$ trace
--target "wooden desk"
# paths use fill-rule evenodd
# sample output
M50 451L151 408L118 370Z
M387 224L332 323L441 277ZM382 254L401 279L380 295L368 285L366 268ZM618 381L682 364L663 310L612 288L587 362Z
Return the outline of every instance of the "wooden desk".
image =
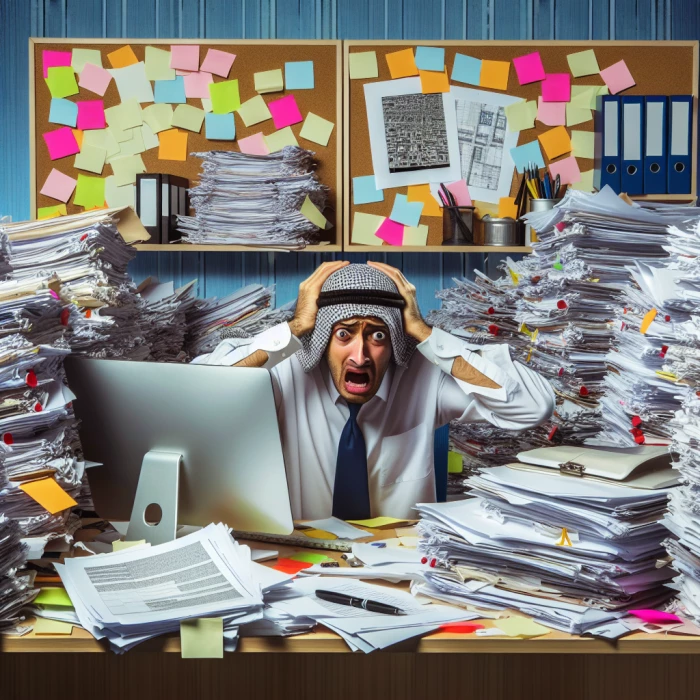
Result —
M223 660L181 660L178 635L158 637L119 657L85 631L75 627L70 637L28 635L21 638L0 638L0 698L30 698L47 689L47 678L59 678L73 697L107 700L139 697L198 698L236 697L232 691L237 687L244 698L355 698L388 700L410 698L473 698L477 700L528 698L560 700L672 698L678 700L700 696L700 638L635 634L614 643L552 631L544 637L528 640L445 633L435 633L371 655L350 652L342 638L321 628L312 633L286 638L241 638L236 654L226 654ZM298 550L278 545L268 545L285 557ZM374 532L376 538L393 537L393 531ZM485 626L497 625L496 621L482 620Z

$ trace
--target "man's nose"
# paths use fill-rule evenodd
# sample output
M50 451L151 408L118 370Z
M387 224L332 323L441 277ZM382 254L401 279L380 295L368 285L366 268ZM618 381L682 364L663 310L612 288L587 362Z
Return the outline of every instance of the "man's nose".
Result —
M364 339L360 334L351 342L349 359L357 366L363 366L369 357L365 351L365 344Z

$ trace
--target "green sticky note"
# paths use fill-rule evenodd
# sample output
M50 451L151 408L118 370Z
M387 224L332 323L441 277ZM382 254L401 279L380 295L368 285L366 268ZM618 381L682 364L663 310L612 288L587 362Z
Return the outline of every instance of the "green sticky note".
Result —
M135 209L135 187L132 183L122 186L116 186L116 178L112 175L105 178L105 200L110 208L115 207L121 207L129 206ZM145 542L144 539L139 541L115 541L113 544L113 551L119 551Z
M534 124L537 113L537 102L533 100L531 101L522 101L509 105L504 108L508 125L508 130L514 132L534 128Z
M53 98L62 98L73 95L78 94L79 90L75 77L74 69L70 66L48 67L48 76L46 79L46 83Z
M136 98L131 98L115 106L105 109L105 115L106 121L109 126L122 131L142 125L143 121L142 112L142 108Z
M287 558L292 560L306 563L315 564L320 564L329 561L333 561L332 558L323 554L313 553L298 553Z
M572 106L571 103L566 103L566 126L572 126L592 120L593 117L591 109L587 108L582 109Z
M261 93L266 93L282 91L284 88L284 83L281 69L272 70L254 73L254 83L256 92Z
M129 184L135 184L137 174L145 172L146 168L140 155L128 155L113 159L110 162L115 178L115 186L123 186ZM103 198L104 196L104 186L103 188Z
M99 177L87 176L82 174L78 174L77 182L74 199L74 204L85 207L87 209L104 206L105 198L105 182L103 178Z
M74 168L95 173L101 175L105 163L106 153L105 149L89 145L83 144L80 152L75 157Z
M595 98L597 95L598 86L579 86L575 85L571 87L571 95L570 104L575 107L583 109L587 108L591 109L591 101L595 102Z
M368 52L349 53L349 74L351 79L369 79L378 77L378 67L377 63L376 52L372 51Z
M306 218L321 229L325 229L328 223L323 215L314 204L307 195L301 208L300 213Z
M149 81L162 80L174 80L176 77L176 70L170 67L171 53L170 51L157 48L148 45L145 49L145 68L146 76Z
M173 108L171 104L161 103L156 103L145 108L142 112L143 121L149 126L154 133L167 130L172 127L173 114Z
M39 207L37 211L37 220L41 220L46 219L55 218L62 215L64 216L67 214L66 205L64 204L55 205L44 207Z
M239 94L238 79L233 80L223 81L209 84L209 88L212 105L212 112L218 114L222 114L238 110L241 106Z
M405 226L404 231L402 246L423 246L427 245L428 234L429 232L429 226L420 223L417 227Z
M73 48L72 51L71 66L74 71L79 74L83 69L86 63L90 63L103 68L101 50L93 49Z
M506 636L528 638L542 636L551 632L551 629L535 622L531 619L522 617L508 617L510 618L500 619L495 621L494 626L504 632Z
M97 129L84 131L82 147L91 146L106 150L106 159L119 153L119 145L110 129Z
M334 127L333 123L309 111L305 120L299 135L303 138L323 146L327 146Z
M346 522L369 528L378 528L399 523L407 522L407 519L401 519L385 516L379 516L374 518L361 520L347 520Z
M193 132L200 133L205 114L204 110L188 104L180 104L174 110L172 122L172 126L182 128Z
M463 457L461 454L454 451L448 451L448 473L463 473Z
M142 540L126 541L117 540L113 542L113 552L122 551L133 547L142 545L146 543L145 539ZM113 181L110 176L107 179L109 184L110 179L113 183ZM116 188L119 189L128 189L126 188Z
M34 629L35 635L71 635L74 624L38 617L34 624Z
M572 155L576 157L592 159L594 158L595 146L595 132L587 131L571 130Z
M242 104L238 110L238 114L243 121L246 127L265 121L271 118L271 114L267 105L261 95L257 95Z
M61 587L48 587L41 589L39 595L34 599L33 603L39 605L45 605L67 607L73 607L72 602L65 589Z
M290 126L289 126L264 137L265 143L270 153L276 152L289 145L292 146L297 146L299 145Z
M224 648L223 639L223 618L198 618L196 619L182 620L180 624L181 650L181 658L223 658Z
M594 186L594 172L596 172L592 169L590 170L581 172L581 180L578 182L571 185L572 189L588 192L593 192Z
M372 245L383 245L384 241L376 236L376 232L384 221L385 217L356 211L354 214L351 241L352 244Z
M572 74L575 78L589 75L598 74L600 70L594 50L591 49L567 55L567 60Z

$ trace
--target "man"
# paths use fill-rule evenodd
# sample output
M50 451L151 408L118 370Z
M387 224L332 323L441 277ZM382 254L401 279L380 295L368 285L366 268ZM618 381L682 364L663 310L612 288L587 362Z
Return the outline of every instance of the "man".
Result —
M294 519L316 519L334 515L343 519L358 519L384 515L405 518L415 517L414 504L435 501L433 446L434 430L452 420L463 422L486 420L502 428L520 430L538 425L552 415L555 397L549 383L524 365L511 361L508 345L474 346L438 329L431 329L421 318L414 288L398 269L379 263L357 264L326 262L301 284L294 318L247 341L227 338L210 354L195 362L269 368L272 377Z

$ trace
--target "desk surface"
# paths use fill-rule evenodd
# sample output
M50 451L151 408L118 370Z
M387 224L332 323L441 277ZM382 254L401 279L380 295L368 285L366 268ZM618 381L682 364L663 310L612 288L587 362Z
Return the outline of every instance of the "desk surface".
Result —
M421 653L548 654L700 654L700 637L674 635L635 633L615 642L572 635L554 630L544 636L532 639L523 639L500 637L478 637L474 634L459 634L444 632L436 632L391 648L387 651L412 651ZM315 632L289 637L243 637L239 639L238 651L251 653L350 653L348 646L339 636L319 626ZM86 630L74 627L71 636L36 636L33 631L21 638L0 636L0 651L18 653L104 653L108 651L107 643L95 640ZM180 635L172 634L162 636L140 644L131 652L180 652ZM323 550L294 548L255 542L248 542L252 547L278 550L282 558L301 551L318 552ZM393 530L370 531L375 540L394 537ZM497 620L477 620L486 627L497 626ZM323 551L340 561L340 553ZM402 583L398 586L408 589L408 583ZM273 560L264 563L271 566L275 564Z

